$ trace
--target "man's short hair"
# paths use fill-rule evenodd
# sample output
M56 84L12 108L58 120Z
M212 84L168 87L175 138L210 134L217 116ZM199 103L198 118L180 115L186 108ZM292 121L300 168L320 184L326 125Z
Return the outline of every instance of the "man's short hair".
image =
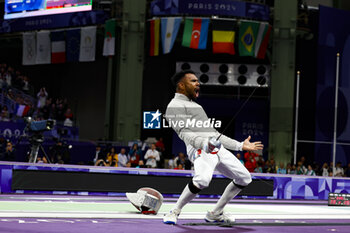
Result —
M171 77L171 81L174 86L176 86L181 79L187 74L195 74L195 72L191 70L185 70L178 72L173 76Z

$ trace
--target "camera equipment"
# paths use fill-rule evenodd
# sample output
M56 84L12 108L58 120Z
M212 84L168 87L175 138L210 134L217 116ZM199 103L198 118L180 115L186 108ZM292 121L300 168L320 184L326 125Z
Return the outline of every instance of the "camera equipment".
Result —
M43 132L46 131L52 130L55 124L54 120L33 121L31 117L27 117L29 118L25 118L27 125L25 129L25 131L27 131L29 135L29 141L31 145L31 147L29 157L29 162L32 163L36 163L39 150L40 149L46 158L49 164L50 163L51 163L49 158L44 149L42 145L43 141L44 141Z

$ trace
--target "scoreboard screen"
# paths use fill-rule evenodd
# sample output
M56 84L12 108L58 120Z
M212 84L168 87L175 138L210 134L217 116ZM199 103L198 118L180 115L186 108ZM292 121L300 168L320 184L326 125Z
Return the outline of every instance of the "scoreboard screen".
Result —
M329 193L328 198L328 205L331 206L350 206L350 194L334 193Z
M5 0L5 10L4 19L10 19L28 17L65 13L92 10L92 0Z

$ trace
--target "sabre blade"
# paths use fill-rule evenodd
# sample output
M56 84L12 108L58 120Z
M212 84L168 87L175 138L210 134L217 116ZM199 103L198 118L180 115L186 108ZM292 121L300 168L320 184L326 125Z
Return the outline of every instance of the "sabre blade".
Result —
M237 112L235 114L230 121L226 126L224 129L217 138L216 140L220 140L219 139L228 128L234 120L236 117L240 112L243 108L253 95L256 90L259 86L256 86L253 90L252 92L241 106Z

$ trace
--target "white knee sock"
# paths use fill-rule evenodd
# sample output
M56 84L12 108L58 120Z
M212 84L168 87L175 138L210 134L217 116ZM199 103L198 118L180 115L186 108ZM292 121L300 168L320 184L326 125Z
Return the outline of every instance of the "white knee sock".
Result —
M213 210L213 212L221 212L224 208L227 203L239 193L242 189L239 188L232 183L234 182L230 182L230 183L226 188L224 192L221 197L216 204Z
M185 205L193 199L194 199L197 194L192 193L189 188L187 184L175 205L174 209L176 209L181 210L184 206Z

